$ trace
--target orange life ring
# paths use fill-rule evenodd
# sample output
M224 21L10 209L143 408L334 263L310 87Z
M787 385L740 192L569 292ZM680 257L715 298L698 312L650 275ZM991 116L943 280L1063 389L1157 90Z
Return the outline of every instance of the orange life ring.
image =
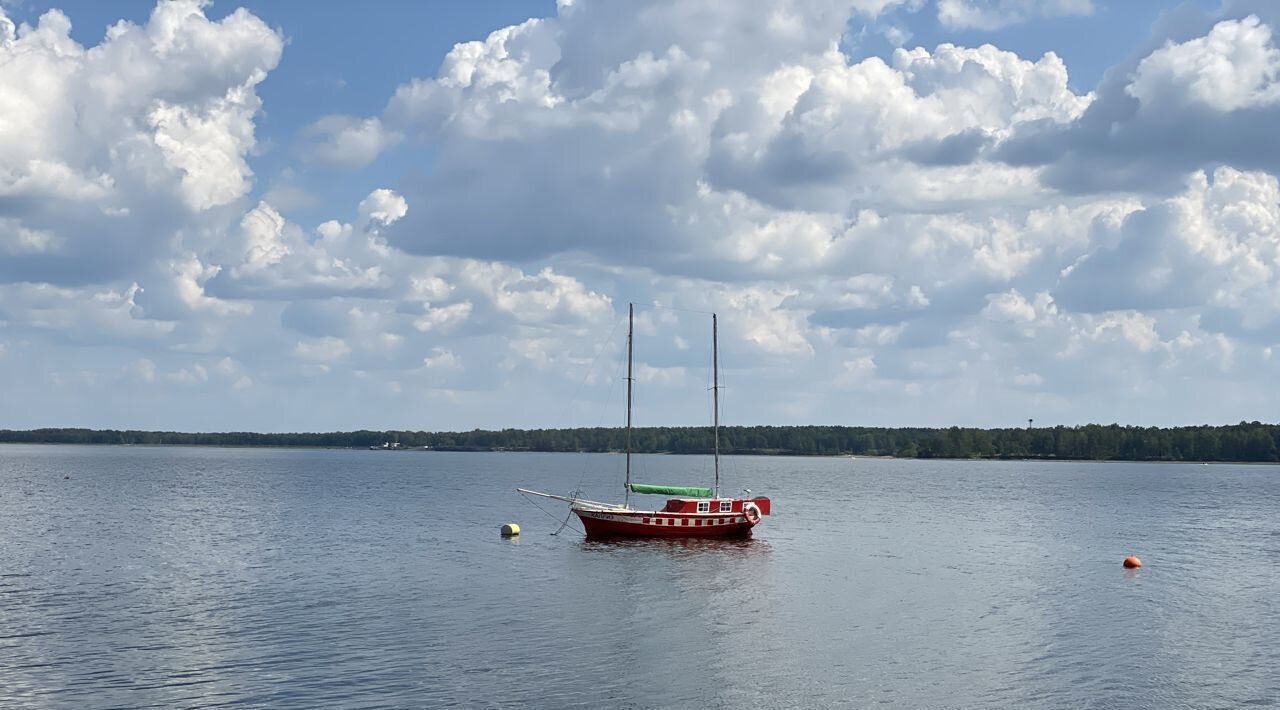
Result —
M753 525L758 524L761 518L760 508L753 503L748 502L743 507L743 514L747 521Z

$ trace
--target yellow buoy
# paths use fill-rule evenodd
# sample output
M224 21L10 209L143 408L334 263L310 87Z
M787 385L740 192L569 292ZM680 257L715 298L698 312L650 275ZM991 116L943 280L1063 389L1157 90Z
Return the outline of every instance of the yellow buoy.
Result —
M519 536L520 532L520 528L518 524L512 523L504 524L501 529L501 535L505 537Z

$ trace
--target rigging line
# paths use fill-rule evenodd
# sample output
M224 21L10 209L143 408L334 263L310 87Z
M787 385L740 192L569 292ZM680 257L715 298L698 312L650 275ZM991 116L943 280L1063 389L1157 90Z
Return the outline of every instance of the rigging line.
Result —
M710 311L668 306L664 306L656 304L647 305L648 308L665 310L700 314L707 315L714 315L714 313Z
M708 427L714 427L715 411L715 390L719 389L720 407L720 423L721 441L723 441L728 430L731 426L725 413L733 408L726 406L727 389L726 379L727 369L723 363L723 350L721 350L721 361L719 369L719 377L720 381L718 385L714 382L712 372L715 367L714 354L708 356L707 373L707 391ZM721 477L722 487L725 478L736 478L739 471L735 461L722 448L721 455ZM731 446L727 451L732 451L737 447ZM732 474L726 477L725 473Z
M726 407L726 400L728 388L724 381L726 368L722 366L721 371L720 395L721 401L721 428L722 432L726 432L733 425L728 422L724 412L734 410L730 407ZM733 456L722 456L722 480L726 469L735 479L740 480L738 466ZM731 446L729 448L730 451L735 451L737 447L730 439Z
M560 518L552 514L538 504L526 494L521 491L521 495L533 506L553 520L560 522ZM560 527L556 532L550 534L556 535L568 525L569 518L567 516L565 520ZM572 529L585 535L585 530ZM572 497L577 497L577 492L575 491ZM570 507L569 515L571 516L573 511Z
M713 428L715 415L714 393L715 385L713 379L714 355L708 352L705 373L704 371L705 382L708 386L705 388L706 400L706 415L708 419L705 427L709 430ZM706 457L702 455L702 471L705 478L707 470L707 464Z
M618 382L622 381L619 376L625 363L625 350L616 362L612 375L609 379L610 384L605 404L596 420L596 429L603 429L605 418L609 416L606 412L611 410L615 394L618 388ZM577 485L580 490L591 463L589 460L583 460L580 475ZM614 333L616 332L618 323L615 323Z
M727 368L722 366L721 371L721 431L728 431L729 427L742 426L731 422L732 416L725 417L723 412L736 412L735 408L727 407L726 400L730 389L724 381L728 372ZM721 478L723 478L724 469L728 469L734 479L741 481L741 470L737 465L736 457L722 457L721 462ZM741 447L741 441L735 445L730 439L730 451L734 452ZM721 352L722 360L724 352L722 347Z
M617 330L621 321L615 320L614 327L606 337L601 341L597 343L598 348L587 369L584 375L575 388L571 401L575 401L584 386L594 370L597 363L607 348L607 344L613 342L613 337ZM562 422L569 412L562 412L560 419Z
M570 508L567 513L565 518L560 527L554 532L549 533L554 536L558 536L568 525L570 519L573 514L572 508Z
M615 318L614 326L604 340L598 343L599 347L583 378L579 383L571 401L576 401L579 394L594 371L597 364L608 349L608 344L612 343L615 334L622 321ZM612 401L614 392L616 388L616 377L617 369L615 368L614 377L610 378L610 386L605 400L606 408ZM580 489L587 473L588 463L584 461L581 468L577 487ZM601 409L597 421L596 428L601 428L605 415L605 410ZM561 415L562 422L569 412L565 411Z

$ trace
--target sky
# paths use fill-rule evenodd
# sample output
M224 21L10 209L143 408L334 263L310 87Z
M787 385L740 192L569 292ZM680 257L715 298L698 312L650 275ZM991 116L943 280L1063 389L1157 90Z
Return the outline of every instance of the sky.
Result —
M697 425L709 423L710 316L718 312L725 424L984 427L1097 423L1180 425L1278 419L1280 356L1280 5L1269 0L786 0L724 3L716 0L403 3L0 0L0 428L68 427L283 431L599 426L623 423L626 306L636 303L636 424Z

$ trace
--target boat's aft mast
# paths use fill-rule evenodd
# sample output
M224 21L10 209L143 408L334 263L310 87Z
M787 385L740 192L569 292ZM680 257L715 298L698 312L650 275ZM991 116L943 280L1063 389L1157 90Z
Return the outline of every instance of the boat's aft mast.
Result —
M629 304L627 351L627 395L626 428L626 480L624 486L624 504L629 504L632 444L631 440L632 430L632 400L633 378L633 366L634 304Z
M713 325L713 379L714 459L715 478L714 493L715 497L719 498L720 458L718 432L719 427L718 382L718 330L716 314L712 313Z

